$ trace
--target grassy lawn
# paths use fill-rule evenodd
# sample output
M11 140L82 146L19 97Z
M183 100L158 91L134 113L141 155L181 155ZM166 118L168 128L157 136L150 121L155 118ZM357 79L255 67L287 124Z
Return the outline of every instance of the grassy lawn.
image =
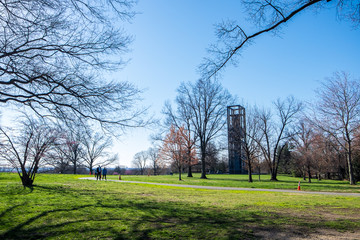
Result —
M360 197L326 196L313 194L257 192L248 191L206 190L139 184L125 184L114 182L79 180L80 175L55 175L39 174L33 189L25 189L21 186L19 177L15 174L0 173L0 239L192 239L254 239L269 238L278 239L282 236L305 237L311 238L312 234L328 236L348 236L351 240L360 237ZM232 181L230 176L218 175L209 175L208 184L226 184ZM139 177L125 176L125 179L144 181ZM246 180L240 179L233 185L246 184ZM334 183L342 191L342 183ZM266 184L262 182L258 187L265 188ZM200 180L193 178L191 185Z
M278 176L278 182L270 181L270 175L260 175L260 182L258 174L253 176L253 182L249 184L247 175L212 174L211 175L207 175L208 179L200 179L200 174L193 174L194 178L188 178L186 174L182 175L182 180L178 181L178 174L173 174L175 175L148 176L121 175L122 180L129 181L155 182L162 183L184 184L229 187L257 188L270 189L289 189L296 190L298 186L298 182L301 181L301 190L308 191L344 192L356 193L360 193L360 185L350 185L348 181L321 180L313 179L311 183L309 183L301 178L298 178L286 176ZM118 179L118 176L108 176L109 179Z

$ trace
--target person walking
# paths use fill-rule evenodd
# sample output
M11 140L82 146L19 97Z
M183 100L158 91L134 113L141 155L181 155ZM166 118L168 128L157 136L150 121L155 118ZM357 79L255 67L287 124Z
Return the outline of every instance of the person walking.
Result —
M99 165L96 170L96 178L97 180L101 180L101 172L102 170L100 165Z
M103 175L102 179L108 180L106 179L107 171L107 170L104 166L103 171Z

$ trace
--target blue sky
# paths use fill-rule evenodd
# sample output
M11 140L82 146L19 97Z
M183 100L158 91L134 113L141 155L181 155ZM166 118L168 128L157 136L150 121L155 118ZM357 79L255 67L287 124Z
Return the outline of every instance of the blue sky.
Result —
M351 73L353 77L360 78L360 29L354 29L351 23L343 21L338 21L334 7L316 12L312 10L300 14L283 27L277 37L270 33L259 37L252 44L243 50L236 67L228 66L222 75L221 81L222 85L239 98L239 102L243 101L253 105L269 107L274 100L292 95L303 101L311 101L314 97L314 91L318 86L320 81L329 76L336 71L345 71ZM151 106L150 112L161 118L160 113L165 101L174 99L176 95L176 90L182 81L196 81L199 77L196 69L206 54L206 49L210 44L215 42L215 24L227 20L238 20L251 34L252 26L245 20L247 16L242 9L240 1L230 0L226 1L214 0L140 0L135 9L139 13L131 24L124 25L125 30L130 34L134 35L135 39L131 46L132 50L127 56L132 60L123 70L113 74L112 78L129 81L146 90L143 95L145 106ZM119 153L120 159L120 164L130 166L135 153L149 148L152 144L149 138L151 130L138 129L132 130L118 141L113 150Z

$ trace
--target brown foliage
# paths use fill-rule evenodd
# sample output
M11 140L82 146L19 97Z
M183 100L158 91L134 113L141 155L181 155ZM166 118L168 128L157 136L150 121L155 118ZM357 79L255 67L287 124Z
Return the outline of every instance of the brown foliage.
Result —
M182 126L178 128L172 125L169 132L166 136L163 142L163 145L160 150L159 157L163 160L170 163L175 165L179 171L179 180L181 180L181 172L182 168L186 165L191 165L196 164L198 160L196 156L196 152L193 141L190 136L189 132Z

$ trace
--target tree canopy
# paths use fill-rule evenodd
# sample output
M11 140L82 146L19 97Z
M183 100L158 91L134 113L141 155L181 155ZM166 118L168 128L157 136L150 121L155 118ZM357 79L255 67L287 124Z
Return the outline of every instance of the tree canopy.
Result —
M134 105L139 98L140 91L130 82L106 81L103 76L104 71L120 69L127 61L120 56L128 51L128 47L132 40L116 22L120 20L130 20L134 15L131 9L135 2L131 0L89 0L85 1L75 0L41 0L7 1L0 0L0 7L0 68L0 102L20 105L32 110L39 116L51 116L67 120L71 120L77 117L94 120L104 127L115 124L119 127L138 126L144 124L140 118L144 110L135 108Z

